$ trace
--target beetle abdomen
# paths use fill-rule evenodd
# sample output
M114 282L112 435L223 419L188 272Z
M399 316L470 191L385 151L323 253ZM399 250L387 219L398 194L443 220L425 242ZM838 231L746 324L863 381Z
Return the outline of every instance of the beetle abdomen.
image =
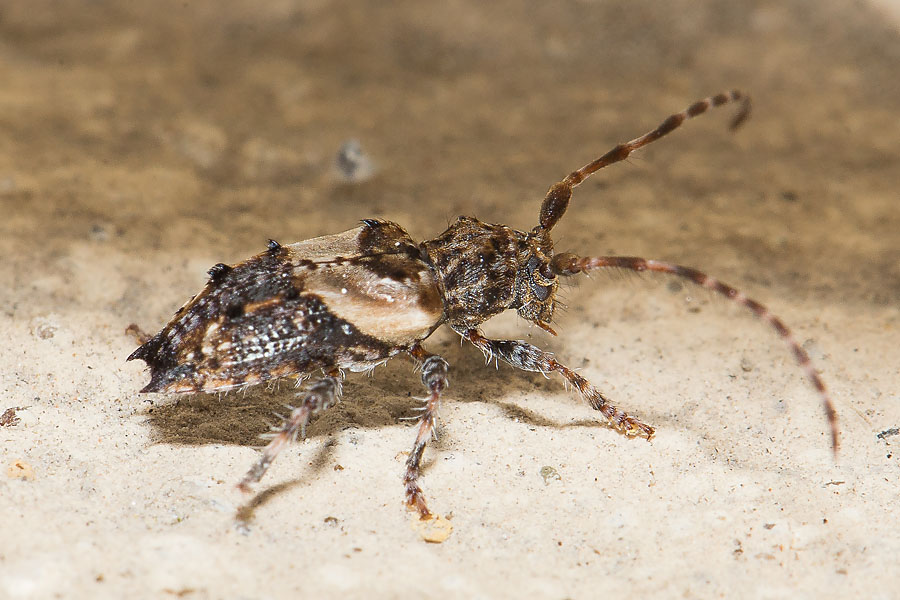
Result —
M270 242L269 250L233 267L216 264L205 289L182 307L167 326L128 358L144 360L151 367L151 380L142 392L207 391L226 389L325 368L365 370L428 336L442 322L442 303L429 266L419 258L417 247L399 225L370 220L361 228L285 246Z

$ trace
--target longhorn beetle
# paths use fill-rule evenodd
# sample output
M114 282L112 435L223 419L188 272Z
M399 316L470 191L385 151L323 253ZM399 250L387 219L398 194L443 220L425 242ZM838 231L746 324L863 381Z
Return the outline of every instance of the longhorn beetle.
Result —
M297 404L270 433L271 440L238 486L245 491L260 480L278 453L304 433L310 417L334 404L340 397L344 369L365 372L403 352L419 364L427 393L404 477L406 503L426 519L430 515L419 481L422 454L433 431L440 398L448 383L448 362L423 348L422 341L444 323L490 358L498 359L525 371L560 374L620 433L651 439L654 428L616 408L598 389L551 354L522 341L488 339L478 329L483 322L508 309L550 333L560 278L608 268L668 273L705 287L743 306L770 325L790 349L823 402L835 454L839 444L837 417L824 383L786 325L765 307L732 287L690 267L629 256L583 256L555 252L550 232L565 214L574 188L596 171L627 158L633 152L673 131L686 120L726 103L742 102L731 128L739 126L749 114L749 99L736 90L700 100L644 135L618 146L554 184L543 199L537 227L525 232L463 216L436 238L417 244L397 223L367 218L355 229L284 246L270 239L267 250L237 265L218 264L211 268L205 289L186 303L161 331L135 350L128 359L142 359L151 368L151 381L141 392L203 392L224 390L285 377L304 378L319 370L322 374L299 393Z

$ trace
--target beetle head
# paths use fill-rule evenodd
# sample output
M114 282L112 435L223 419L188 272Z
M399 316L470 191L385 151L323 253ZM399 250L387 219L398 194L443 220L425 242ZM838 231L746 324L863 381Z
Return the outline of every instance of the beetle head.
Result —
M527 238L527 251L520 256L517 270L515 303L509 308L515 308L521 317L534 323L543 329L555 335L549 324L553 317L559 283L556 274L551 270L552 245L548 236L529 234Z

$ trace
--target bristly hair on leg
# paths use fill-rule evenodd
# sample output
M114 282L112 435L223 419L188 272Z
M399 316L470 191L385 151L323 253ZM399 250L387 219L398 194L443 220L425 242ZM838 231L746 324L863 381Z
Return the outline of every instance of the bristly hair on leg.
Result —
M289 416L283 419L282 425L273 429L270 433L271 441L263 450L260 458L247 473L237 486L241 491L250 492L252 484L259 482L271 464L280 452L300 437L305 436L305 430L311 416L319 411L327 409L337 401L341 393L340 373L335 369L327 376L311 384L301 395L301 401L298 407L286 406L291 412Z
M546 374L553 372L558 373L589 402L592 408L600 412L615 429L623 434L651 439L654 434L654 428L629 415L612 405L606 397L586 379L556 360L553 355L523 341L511 340L494 340L486 338L477 329L470 329L463 337L483 352L488 351L511 366L522 370Z
M408 352L414 359L422 363L422 381L430 393L426 401L420 418L415 442L406 463L406 470L404 476L404 483L406 491L406 504L418 512L420 519L427 519L431 517L423 492L418 482L421 470L421 461L426 444L433 436L441 394L448 385L447 374L450 366L443 358L429 353L417 344Z

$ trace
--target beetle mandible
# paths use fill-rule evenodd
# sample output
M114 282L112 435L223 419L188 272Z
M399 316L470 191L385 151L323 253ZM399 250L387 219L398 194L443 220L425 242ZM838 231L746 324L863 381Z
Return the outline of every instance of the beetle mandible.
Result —
M439 402L448 382L448 362L423 348L422 342L444 323L486 355L526 371L559 374L621 433L651 439L655 429L615 407L595 386L551 355L524 341L488 339L478 329L483 322L508 309L516 310L520 316L550 333L560 278L607 268L666 273L689 280L747 308L772 327L789 348L822 400L830 429L832 449L837 452L839 442L836 412L823 382L784 322L741 292L693 268L630 256L583 256L555 252L550 233L566 212L574 188L599 169L627 158L631 153L671 132L687 120L725 103L740 102L742 106L730 126L737 127L749 115L749 99L737 90L705 98L672 115L649 133L614 148L552 186L543 200L537 226L527 232L462 216L438 237L418 244L397 223L366 218L358 228L285 246L271 240L266 251L236 265L215 264L204 289L184 305L161 331L139 347L127 359L143 359L151 369L151 381L141 392L203 392L225 390L284 377L304 377L321 370L323 376L310 382L298 396L298 404L270 434L271 441L238 486L245 490L260 480L279 452L303 433L311 416L339 400L344 370L367 371L400 353L408 354L420 367L427 393L404 477L406 503L424 518L430 515L419 481L422 453L434 429Z

